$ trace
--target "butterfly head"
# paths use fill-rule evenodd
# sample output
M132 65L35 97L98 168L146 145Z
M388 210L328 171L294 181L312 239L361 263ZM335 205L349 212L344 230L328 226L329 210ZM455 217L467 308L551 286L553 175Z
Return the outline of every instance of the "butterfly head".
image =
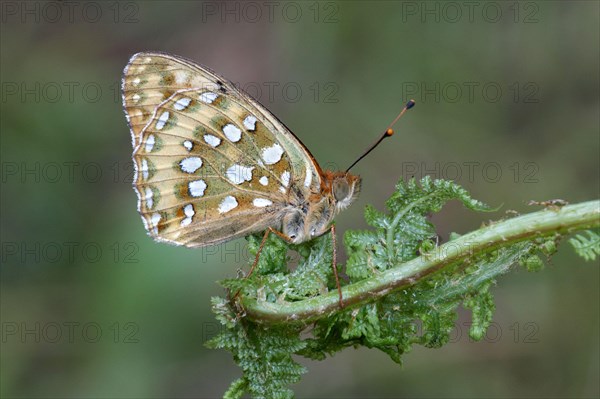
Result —
M361 181L360 177L349 173L341 172L332 173L330 186L331 192L331 196L333 197L335 206L336 212L343 210L350 206L357 198L360 192L361 185Z
M348 207L355 201L359 194L360 190L360 177L344 172L338 172L324 171L322 175L322 184L320 193L315 193L309 197L306 208L298 208L294 211L289 213L284 217L282 229L283 233L289 237L292 243L298 244L322 235L328 231L336 214Z

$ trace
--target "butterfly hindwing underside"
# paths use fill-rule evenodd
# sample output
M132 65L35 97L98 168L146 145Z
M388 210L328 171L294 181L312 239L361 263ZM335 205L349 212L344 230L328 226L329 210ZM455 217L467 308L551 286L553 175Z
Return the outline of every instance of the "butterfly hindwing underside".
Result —
M133 184L138 196L138 208L149 235L158 240L191 247L215 244L271 227L280 228L283 220L314 195L319 196L323 189L323 173L310 153L294 135L271 113L228 81L205 68L185 59L161 53L138 53L131 58L124 72L122 83L123 104L132 135L135 174Z

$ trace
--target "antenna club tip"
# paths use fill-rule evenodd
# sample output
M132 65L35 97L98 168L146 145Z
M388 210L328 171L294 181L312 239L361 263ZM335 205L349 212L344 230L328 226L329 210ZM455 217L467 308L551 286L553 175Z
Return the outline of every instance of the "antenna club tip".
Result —
M388 128L385 133L386 137L389 137L393 135L394 133L393 129L389 128Z
M411 109L416 104L414 100L412 99L408 101L406 105L406 109Z

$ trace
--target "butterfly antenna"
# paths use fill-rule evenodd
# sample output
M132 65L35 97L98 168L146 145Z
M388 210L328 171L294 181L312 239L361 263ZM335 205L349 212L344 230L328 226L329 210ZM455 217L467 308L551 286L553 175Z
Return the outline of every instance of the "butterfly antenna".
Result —
M366 156L382 142L385 138L390 137L395 133L392 128L395 124L403 115L406 111L410 109L415 105L415 101L411 99L407 103L400 112L397 116L389 125L384 132L382 136L361 155L346 171L346 174L353 167L361 160Z

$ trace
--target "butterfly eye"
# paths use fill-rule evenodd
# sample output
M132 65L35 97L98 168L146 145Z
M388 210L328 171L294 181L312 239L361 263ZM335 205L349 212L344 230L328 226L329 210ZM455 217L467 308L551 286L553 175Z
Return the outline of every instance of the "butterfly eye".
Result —
M337 201L341 201L347 198L349 194L350 190L349 186L346 180L344 179L339 179L334 181L333 188L333 194L335 198Z

